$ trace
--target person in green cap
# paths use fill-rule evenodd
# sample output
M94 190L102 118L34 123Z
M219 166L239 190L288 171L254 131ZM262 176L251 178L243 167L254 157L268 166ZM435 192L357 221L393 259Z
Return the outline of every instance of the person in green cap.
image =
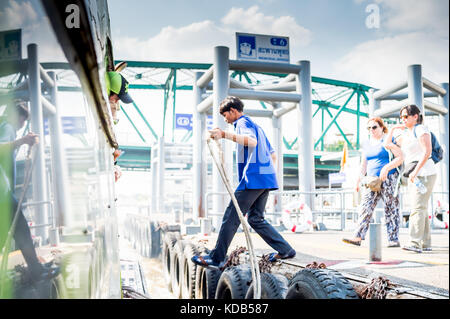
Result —
M118 72L107 72L106 77L106 81L109 100L111 107L111 111L115 125L118 121L117 117L117 113L120 109L119 100L126 104L133 103L133 99L131 97L128 92L129 90L129 82Z

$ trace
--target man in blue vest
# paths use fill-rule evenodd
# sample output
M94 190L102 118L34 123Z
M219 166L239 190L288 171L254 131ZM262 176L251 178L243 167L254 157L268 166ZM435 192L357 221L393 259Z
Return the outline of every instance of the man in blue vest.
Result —
M229 96L220 104L220 113L225 119L227 123L234 125L236 133L225 131L218 128L210 131L212 139L228 139L238 144L236 153L237 159L239 184L235 192L236 199L243 214L248 214L248 223L263 239L267 244L277 251L269 255L269 260L274 261L278 259L292 258L296 255L295 251L271 225L264 218L264 213L269 191L278 189L276 173L274 166L276 159L276 155L263 130L247 116L243 112L244 106L240 98ZM208 255L192 257L192 261L198 265L206 267L218 267L224 261L229 246L240 224L239 216L231 200L224 214L215 248Z

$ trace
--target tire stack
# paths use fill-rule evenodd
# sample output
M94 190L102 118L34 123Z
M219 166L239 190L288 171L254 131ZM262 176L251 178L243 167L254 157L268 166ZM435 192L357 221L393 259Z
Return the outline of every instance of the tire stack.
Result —
M131 216L125 220L124 226L124 236L131 244L133 248L141 255L148 258L158 258L162 252L161 232L160 228L156 222L152 221L148 217Z
M250 264L243 264L229 267L223 270L213 270L195 265L191 260L193 255L208 253L204 248L182 238L179 232L164 231L161 236L163 240L161 256L164 276L168 288L176 298L189 299L253 299L254 294ZM304 268L296 273L290 281L281 273L261 273L261 299L358 299L358 296L350 282L340 273L331 269L320 269Z

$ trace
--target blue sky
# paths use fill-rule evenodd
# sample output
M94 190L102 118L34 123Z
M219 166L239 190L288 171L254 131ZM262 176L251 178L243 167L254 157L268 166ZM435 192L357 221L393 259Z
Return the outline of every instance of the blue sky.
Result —
M211 1L153 1L131 0L127 1L111 0L109 4L112 33L116 58L158 61L211 62L214 45L226 45L230 47L231 58L235 58L234 32L265 33L289 36L291 41L291 63L304 58L311 61L313 75L334 78L377 86L396 82L399 77L391 76L386 80L383 71L402 72L408 64L423 63L427 75L439 81L448 81L448 0L339 0L305 0L301 1L287 0ZM380 28L369 28L365 25L370 12L366 12L367 5L376 5L380 13Z
M115 59L131 60L212 63L213 47L217 45L229 45L231 59L235 58L235 32L259 33L286 36L290 37L291 61L311 60L311 75L361 83L378 88L383 88L406 79L406 67L411 64L423 64L423 75L437 83L449 81L449 0L263 0L232 1L180 0L152 1L144 0L108 0ZM41 62L60 61L64 59L38 0L0 0L0 30L21 28L23 32L23 47L32 42L39 45ZM136 100L156 131L161 133L162 111L155 112L155 106L162 105L162 94L158 92L133 92ZM368 28L366 21L371 13L365 11L370 6L374 6L379 10L380 26L376 28ZM190 111L190 94L177 96L177 112L186 113ZM133 135L134 141L140 141L122 114L122 120L116 129L127 135ZM142 123L136 123L143 130L147 130ZM292 134L286 133L290 138L296 135L295 129Z

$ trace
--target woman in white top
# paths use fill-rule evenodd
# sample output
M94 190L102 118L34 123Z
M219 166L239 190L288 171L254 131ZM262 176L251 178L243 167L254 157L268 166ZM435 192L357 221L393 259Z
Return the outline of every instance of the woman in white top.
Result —
M431 251L430 222L428 216L428 202L432 192L436 179L436 169L435 164L431 158L432 147L431 140L431 135L427 127L423 125L423 116L416 105L409 105L402 108L400 112L400 117L403 123L392 127L386 140L386 148L393 146L391 142L394 130L403 130L401 135L396 138L397 145L400 145L404 156L405 169L412 167L417 163L409 175L408 180L408 189L409 201L411 208L409 219L409 226L410 244L402 249L413 251L419 253L423 251ZM426 192L421 192L415 184L417 178L426 188Z

